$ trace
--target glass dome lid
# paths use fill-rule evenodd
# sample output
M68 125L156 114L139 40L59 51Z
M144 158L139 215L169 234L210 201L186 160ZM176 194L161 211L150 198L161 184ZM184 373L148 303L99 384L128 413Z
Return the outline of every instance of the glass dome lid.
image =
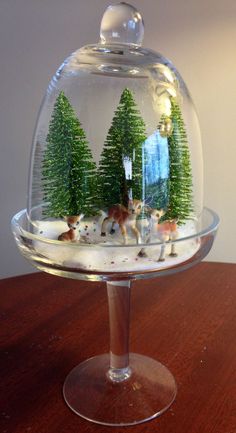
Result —
M196 225L202 213L202 152L198 121L192 100L184 82L173 64L160 54L142 47L144 28L142 17L134 7L123 2L108 7L102 18L99 43L83 47L70 55L60 67L51 81L42 104L36 127L32 146L28 201L28 216L31 231L61 241L108 245L124 245L149 244L189 236L196 232ZM47 224L54 229L43 230Z

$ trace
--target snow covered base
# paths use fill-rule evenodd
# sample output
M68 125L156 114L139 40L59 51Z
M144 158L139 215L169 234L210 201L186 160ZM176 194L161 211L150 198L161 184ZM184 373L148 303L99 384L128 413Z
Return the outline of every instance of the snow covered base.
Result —
M65 221L38 221L34 223L34 233L40 236L42 240L34 241L34 247L37 253L45 257L57 265L84 270L102 272L128 272L157 270L171 267L181 263L189 259L196 253L199 248L199 240L197 237L184 240L184 238L196 234L196 229L194 221L189 221L185 225L178 228L178 239L182 241L176 243L176 257L169 256L171 249L171 244L167 243L165 247L165 261L159 261L161 250L160 240L157 233L151 232L151 242L145 246L146 257L141 257L138 255L141 249L136 243L132 234L128 232L128 240L127 245L124 245L124 240L117 225L114 235L109 234L109 226L106 237L101 237L101 221L96 219L86 218L81 221L78 233L78 240L75 242L64 242L48 243L45 239L56 240L60 234L68 230L67 225ZM148 224L147 220L138 221L139 229L142 235L142 242L145 243L149 237ZM153 245L154 242L159 242L159 245Z

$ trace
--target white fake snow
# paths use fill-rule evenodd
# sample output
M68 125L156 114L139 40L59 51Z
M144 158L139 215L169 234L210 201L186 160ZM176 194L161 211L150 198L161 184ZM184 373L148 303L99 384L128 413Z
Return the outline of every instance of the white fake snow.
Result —
M123 272L153 270L157 270L171 267L181 263L189 259L196 253L199 248L199 240L198 238L177 242L176 247L177 257L170 257L169 255L171 248L170 242L166 244L165 257L165 262L158 262L162 245L149 245L145 246L145 251L148 257L139 257L138 254L141 248L136 242L132 234L128 232L128 245L133 245L130 247L125 247L123 243L123 239L118 226L115 227L116 233L112 235L109 234L110 225L108 228L108 233L105 237L101 237L101 219L87 218L82 220L79 227L80 233L80 238L76 241L76 245L66 242L60 242L60 244L51 244L39 241L34 242L35 251L61 266L77 268L83 270L103 272ZM37 221L33 224L35 228L34 233L39 235L48 239L56 240L61 233L69 230L66 221ZM188 221L185 225L178 228L178 239L195 234L196 228L193 221ZM147 230L148 224L146 219L138 221L139 228L142 233L142 242L146 241L148 234ZM152 234L152 243L159 241L156 233Z

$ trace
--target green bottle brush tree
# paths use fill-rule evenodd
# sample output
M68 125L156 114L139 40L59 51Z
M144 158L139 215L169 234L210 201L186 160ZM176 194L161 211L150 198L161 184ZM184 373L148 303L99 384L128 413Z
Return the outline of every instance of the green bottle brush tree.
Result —
M119 104L115 112L103 149L99 165L99 179L101 198L101 202L108 208L113 205L119 203L127 207L129 197L141 200L142 196L142 148L143 144L146 139L145 126L144 122L140 114L131 91L127 87L122 93ZM128 173L127 166L132 166L132 172Z
M51 217L57 217L82 214L93 215L94 211L96 192L96 166L92 159L92 154L89 148L84 131L69 101L62 91L56 101L49 126L49 131L46 140L47 145L42 162L42 181L44 194L43 199L45 203L44 216Z

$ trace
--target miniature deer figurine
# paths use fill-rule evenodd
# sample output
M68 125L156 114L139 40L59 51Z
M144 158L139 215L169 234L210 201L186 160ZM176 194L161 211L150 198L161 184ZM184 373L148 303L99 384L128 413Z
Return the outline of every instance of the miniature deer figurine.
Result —
M112 221L112 224L110 234L115 234L114 226L116 222L119 226L124 240L124 244L127 244L127 228L130 228L135 236L137 244L141 242L141 238L140 233L136 225L136 221L138 214L139 216L143 207L143 202L139 200L133 199L135 200L129 200L128 204L128 208L120 204L115 205L111 207L108 211L108 215L103 221L101 229L101 236L106 236L106 231L108 222Z
M172 220L167 220L157 225L157 230L158 238L162 241L164 242L161 247L161 252L159 257L159 261L164 261L165 259L165 242L169 241L173 241L177 239L178 238L178 234L177 225L178 219L174 219ZM177 255L175 247L175 243L171 243L171 249L170 256L172 257L176 257Z
M157 210L159 209L154 209L148 206L145 206L145 211L147 214L149 219L148 228L148 235L147 233L146 243L149 244L151 240L151 238L153 234L155 235L157 231L157 226L161 217L165 214L165 211L163 209ZM146 249L144 248L143 248L139 251L138 256L141 257L147 257Z
M147 244L150 243L151 237L153 235L158 237L163 243L161 246L161 250L160 255L158 261L165 261L165 257L166 241L173 241L178 238L178 234L177 225L178 219L169 220L159 223L160 218L166 213L163 209L159 210L156 209L146 208L146 210L150 217L149 232L149 236L146 242ZM176 257L177 255L175 248L175 244L171 242L171 248L170 257ZM145 249L146 248L142 248L138 255L141 257L146 257L147 255Z
M165 214L165 210L163 209L153 209L148 207L145 209L148 214L150 219L149 222L149 228L150 234L154 231L156 231L157 226L159 223L160 218Z
M74 242L79 239L77 238L79 237L78 232L79 225L81 220L84 216L84 214L81 214L77 216L71 216L65 217L65 219L69 228L70 229L66 232L64 232L58 236L58 240L63 241Z

